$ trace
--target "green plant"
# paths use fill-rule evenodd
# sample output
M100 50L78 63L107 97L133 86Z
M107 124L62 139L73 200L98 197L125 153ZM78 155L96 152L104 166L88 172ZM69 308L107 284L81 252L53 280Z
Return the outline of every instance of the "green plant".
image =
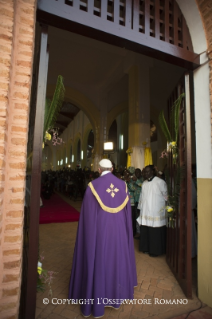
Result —
M49 133L54 127L59 113L61 109L63 103L65 90L63 82L63 77L59 74L57 81L56 86L52 100L48 99L46 99L45 107L44 124L43 141L45 141L46 134L50 134Z
M167 123L165 119L164 112L162 111L160 112L159 117L159 123L163 133L168 143L170 143L175 140L176 144L178 140L179 126L179 115L181 102L185 95L183 92L177 99L178 100L175 100L171 110L171 124L170 122L171 128L174 128L173 132L171 135L171 131L168 127Z
M46 285L48 285L49 289L49 293L50 297L52 294L52 290L51 285L54 278L55 278L54 275L57 272L49 271L42 269L42 271L40 275L38 272L37 277L38 275L37 282L37 292L44 292L46 289Z
M49 289L49 293L50 297L52 294L52 290L51 285L54 278L54 275L57 273L53 271L48 271L42 268L42 264L41 262L44 258L44 256L40 255L39 256L37 271L37 292L43 292L46 290L46 286L47 284Z
M179 121L180 107L183 97L184 99L185 94L183 92L175 101L172 107L171 112L171 118L170 129L168 126L163 111L160 112L159 117L159 123L162 131L167 141L167 151L172 153L173 161L174 164L176 164L178 156L178 145L179 125ZM161 154L162 158L165 151L164 150Z
M165 119L163 111L160 112L159 119L159 123L163 133L167 141L167 149L162 152L160 158L167 158L170 156L172 156L174 166L172 168L168 166L164 172L167 185L167 189L168 193L166 210L169 224L173 228L175 224L175 217L177 210L178 212L179 204L180 192L181 182L184 177L184 168L180 166L178 159L178 144L179 126L179 122L180 108L182 100L186 94L183 93L177 98L172 107L171 111L171 115L170 128L169 128Z

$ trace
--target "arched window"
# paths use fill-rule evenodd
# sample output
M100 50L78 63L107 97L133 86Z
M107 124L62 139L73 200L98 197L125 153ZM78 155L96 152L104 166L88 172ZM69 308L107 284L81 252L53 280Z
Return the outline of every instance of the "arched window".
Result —
M70 147L70 163L72 163L72 144Z
M87 159L91 158L92 155L92 151L94 147L94 135L93 130L91 130L88 136L87 145Z
M81 159L81 142L79 138L77 145L77 161L79 161L80 163Z

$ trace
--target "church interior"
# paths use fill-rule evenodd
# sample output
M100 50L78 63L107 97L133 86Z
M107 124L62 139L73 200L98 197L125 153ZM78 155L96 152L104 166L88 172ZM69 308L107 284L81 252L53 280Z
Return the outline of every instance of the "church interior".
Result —
M51 141L46 140L42 158L42 170L57 170L63 167L70 167L74 170L77 164L82 168L87 167L92 170L97 170L97 162L104 156L103 143L111 140L115 146L110 157L117 167L125 167L127 163L126 150L131 147L151 147L154 165L162 170L165 164L164 160L160 159L161 152L166 148L166 142L159 126L158 118L161 110L167 115L167 100L185 71L183 68L114 46L53 27L49 27L49 59L47 89L47 97L52 98L58 75L64 77L65 94L63 106L56 123L63 142L59 145L53 146ZM195 149L193 149L193 158L191 162L195 162ZM88 142L89 137L92 141L90 146Z

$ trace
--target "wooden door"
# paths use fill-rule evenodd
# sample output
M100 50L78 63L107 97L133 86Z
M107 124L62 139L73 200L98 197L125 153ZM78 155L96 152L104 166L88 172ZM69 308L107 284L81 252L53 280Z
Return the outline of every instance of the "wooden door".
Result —
M178 84L171 95L168 102L168 108L170 109L174 102L181 93L185 93L185 97L182 101L180 109L179 130L179 164L183 171L183 178L181 179L178 209L173 217L174 223L168 220L167 237L167 253L166 258L167 262L178 281L187 298L192 298L192 273L191 250L191 242L192 238L191 227L191 220L192 208L191 203L192 199L191 192L192 187L191 162L191 106L193 91L193 80L192 73L186 73L185 75ZM170 173L171 179L176 178L176 169L170 156L168 167Z
M47 74L48 68L48 54L47 41L48 39L47 26L43 26L38 41L35 41L34 62L33 77L31 95L30 113L28 139L28 149L27 151L28 165L30 161L32 164L28 170L26 178L26 190L24 216L23 237L22 275L21 297L20 302L19 319L35 318L36 301L37 279L38 248L39 240L39 223L40 201L41 173L42 144L43 140L43 128L46 93Z

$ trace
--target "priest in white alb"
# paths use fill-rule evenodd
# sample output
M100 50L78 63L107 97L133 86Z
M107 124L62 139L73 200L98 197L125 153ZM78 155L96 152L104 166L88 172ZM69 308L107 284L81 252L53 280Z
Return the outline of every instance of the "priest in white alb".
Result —
M142 190L140 196L138 205L138 209L140 209L140 215L137 220L141 228L140 237L140 241L139 250L145 253L148 253L151 257L155 257L166 253L166 210L167 190L167 186L164 180L155 176L153 164L145 167L144 174L145 181L142 185Z

